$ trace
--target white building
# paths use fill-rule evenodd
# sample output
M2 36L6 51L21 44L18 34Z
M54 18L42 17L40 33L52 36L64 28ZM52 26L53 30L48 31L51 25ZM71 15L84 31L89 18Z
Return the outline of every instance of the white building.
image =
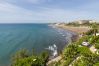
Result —
M79 21L75 21L75 23L82 24L91 23L95 23L97 21L93 20L77 20Z

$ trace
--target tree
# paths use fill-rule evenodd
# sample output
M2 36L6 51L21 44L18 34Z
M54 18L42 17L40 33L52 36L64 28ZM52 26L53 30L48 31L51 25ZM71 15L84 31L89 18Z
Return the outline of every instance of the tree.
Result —
M21 59L25 58L29 56L28 53L29 52L25 49L23 49L21 50L14 54L16 55L13 55L11 61L12 59L12 64L10 65L15 66L16 63Z
M49 53L45 51L46 52L42 52L40 55L41 60L42 59L44 66L46 66L46 64L48 61L49 57Z
M91 25L91 26L94 31L94 36L96 36L97 27L98 27L96 23L96 22Z

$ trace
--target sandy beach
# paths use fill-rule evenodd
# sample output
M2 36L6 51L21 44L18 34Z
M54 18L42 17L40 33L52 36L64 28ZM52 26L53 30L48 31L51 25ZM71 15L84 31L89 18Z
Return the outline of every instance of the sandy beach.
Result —
M59 25L54 25L57 27L65 29L79 34L84 33L91 29L90 27L83 26L79 27L69 26L67 26L63 24Z

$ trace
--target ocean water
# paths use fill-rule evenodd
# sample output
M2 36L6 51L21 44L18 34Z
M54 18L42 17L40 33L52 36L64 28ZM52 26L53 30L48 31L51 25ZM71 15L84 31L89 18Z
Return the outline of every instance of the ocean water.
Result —
M34 49L36 53L39 53L44 51L48 49L45 48L48 48L50 46L56 45L58 51L63 49L63 48L67 43L71 41L70 39L72 35L72 33L68 31L65 31L61 29L49 26L47 25L49 24L0 24L0 66L8 66L10 62L11 58L12 55L17 51L21 49L25 49L23 48L30 50Z

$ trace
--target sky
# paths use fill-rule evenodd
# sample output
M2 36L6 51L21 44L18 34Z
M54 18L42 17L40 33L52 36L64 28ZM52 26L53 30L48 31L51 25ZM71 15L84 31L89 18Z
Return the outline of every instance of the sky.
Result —
M28 22L33 23L40 23L45 22L43 23L52 22L67 22L75 20L81 20L86 19L95 20L99 20L99 0L0 0L0 23L30 23Z

